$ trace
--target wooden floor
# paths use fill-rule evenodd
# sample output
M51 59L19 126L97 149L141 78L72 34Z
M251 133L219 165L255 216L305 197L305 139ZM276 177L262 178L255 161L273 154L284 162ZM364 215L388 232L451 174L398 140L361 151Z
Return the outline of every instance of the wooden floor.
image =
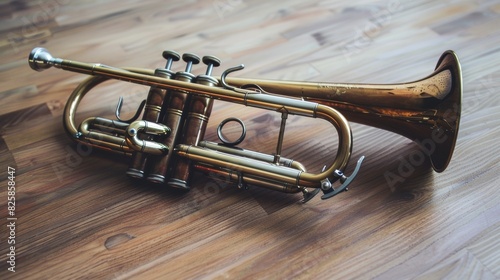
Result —
M0 196L1 206L0 279L213 279L500 279L500 200L499 181L500 94L500 2L491 0L407 1L261 1L241 0L173 1L103 0L95 1L63 0L23 1L0 1ZM191 191L185 194L131 180L125 175L129 159L74 145L63 130L62 113L69 94L86 76L56 69L38 73L28 68L27 54L36 46L45 47L56 57L123 67L163 68L162 50L166 49L220 57L222 64L213 74L244 62L246 68L234 76L265 79L359 83L393 83L413 81L431 74L442 52L451 48L460 56L463 73L463 104L461 125L453 159L445 172L436 174L427 164L413 165L404 164L420 149L411 141L396 134L353 122L354 149L347 173L351 172L361 154L367 158L349 191L325 202L317 197L303 205L301 194L287 194L254 187L245 190L196 172ZM283 155L300 161L312 172L317 172L335 156L334 129L318 121L292 116L288 122ZM216 101L205 139L216 141L216 127L225 117L238 116L245 121L248 131L243 147L270 153L274 152L281 115L274 112L250 109ZM123 114L131 116L149 89L111 81L89 94L79 109L78 120L91 116L112 117L119 95L124 96ZM7 200L15 196L15 208L9 216ZM192 69L198 75L206 70L201 64ZM184 69L184 63L174 63L175 71ZM7 191L15 182L15 194Z

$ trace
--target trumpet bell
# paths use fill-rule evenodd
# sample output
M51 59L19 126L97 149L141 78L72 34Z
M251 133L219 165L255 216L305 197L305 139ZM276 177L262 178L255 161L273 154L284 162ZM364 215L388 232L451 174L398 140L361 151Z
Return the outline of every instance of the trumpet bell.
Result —
M448 50L441 55L433 73L422 79L411 82L398 84L341 84L333 83L282 81L240 78L227 78L226 82L234 86L243 87L250 85L257 85L266 92L297 97L334 108L340 112L350 121L390 131L406 137L416 142L430 159L431 165L436 172L441 172L446 169L452 157L458 133L461 113L462 87L461 67L457 56L454 51Z
M431 130L421 131L422 134L414 135L415 139L419 139L421 145L432 145L426 148L429 148L431 163L435 171L440 172L444 171L447 167L452 158L458 134L461 115L462 93L462 80L461 67L457 55L452 51L447 51L441 57L436 66L435 72L439 72L447 70L452 74L449 82L451 87L450 91L443 100L436 105L436 115L439 120ZM421 137L426 134L425 138ZM432 143L436 144L433 147ZM417 129L416 133L419 133Z

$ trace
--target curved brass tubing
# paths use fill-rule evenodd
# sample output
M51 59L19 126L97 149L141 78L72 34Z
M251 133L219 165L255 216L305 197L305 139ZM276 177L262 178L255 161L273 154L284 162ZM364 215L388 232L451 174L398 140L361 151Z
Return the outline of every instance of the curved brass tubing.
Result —
M247 183L284 192L303 192L305 201L310 199L320 188L323 192L323 199L329 198L345 190L357 173L364 157L360 158L352 175L348 177L343 174L352 153L352 135L348 120L391 131L414 140L423 147L430 158L434 171L443 172L451 160L458 132L461 112L462 86L461 67L454 51L447 51L441 56L433 73L425 78L408 83L392 84L352 84L282 81L226 77L229 73L243 69L243 65L227 69L218 81L209 76L213 66L220 63L218 59L211 57L203 58L208 66L207 75L199 75L201 83L189 82L198 79L189 72L193 63L199 63L199 58L192 54L182 56L188 64L185 72L172 73L169 68L172 62L180 59L176 52L163 52L168 61L166 69L116 68L100 64L91 64L52 57L44 48L35 48L30 54L28 61L32 69L40 71L53 67L94 76L81 83L70 96L64 111L64 125L67 132L74 140L99 148L131 154L135 152L151 155L174 153L176 157L189 159L195 168L224 176L242 187ZM172 148L156 141L171 132L171 128L161 123L146 121L116 121L100 118L88 118L77 128L74 119L79 103L89 90L108 79L113 79L150 86L153 90L162 89L179 96L187 95L187 105L191 99L203 102L204 98L229 102L274 111L283 115L276 154L269 155L202 141L194 144L188 144L177 141ZM339 146L333 162L320 173L309 173L302 164L280 157L286 119L289 114L324 119L334 126L337 131ZM338 188L333 188L332 183L339 180L341 184ZM201 122L208 122L208 116L200 115ZM149 136L145 139L138 136L141 131ZM169 100L165 100L164 110L168 111ZM182 124L174 135L183 133ZM189 104L183 113L188 116ZM308 188L316 188L315 192L309 193ZM180 79L171 79L178 74Z

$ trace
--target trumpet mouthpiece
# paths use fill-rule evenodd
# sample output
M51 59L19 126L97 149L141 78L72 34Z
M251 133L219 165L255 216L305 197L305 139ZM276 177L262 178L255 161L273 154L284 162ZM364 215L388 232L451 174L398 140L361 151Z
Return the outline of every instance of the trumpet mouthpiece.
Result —
M29 56L28 60L29 64L32 69L40 72L53 66L60 67L60 65L62 61L62 59L58 59L53 57L45 48L37 47L32 50Z

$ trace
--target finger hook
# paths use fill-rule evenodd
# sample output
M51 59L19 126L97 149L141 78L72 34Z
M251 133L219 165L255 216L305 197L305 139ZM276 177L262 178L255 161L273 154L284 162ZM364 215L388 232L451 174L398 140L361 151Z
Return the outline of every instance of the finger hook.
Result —
M123 103L123 97L121 96L120 95L119 99L115 112L116 119L122 122L129 123L136 121L139 118L140 114L141 114L146 102L146 100L143 100L140 104L134 116L131 118L127 120L125 120L121 119L120 114Z

